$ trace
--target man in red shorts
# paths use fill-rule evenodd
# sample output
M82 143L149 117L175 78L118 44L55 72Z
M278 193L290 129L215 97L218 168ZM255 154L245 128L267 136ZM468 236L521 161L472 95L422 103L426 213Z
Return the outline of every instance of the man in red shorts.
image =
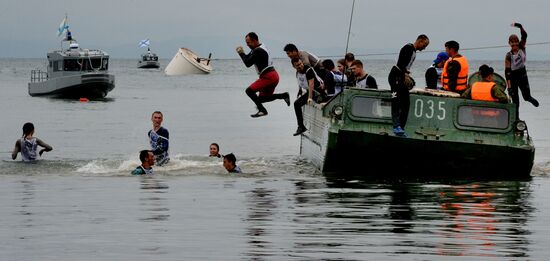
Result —
M261 103L270 102L277 99L283 99L288 107L290 104L290 97L288 92L275 94L274 91L279 81L279 76L273 65L273 63L265 46L259 42L257 33L251 32L246 35L245 39L247 46L252 50L246 55L242 46L238 46L236 50L246 66L250 67L254 65L259 76L259 79L254 82L246 89L246 93L257 106L258 112L250 116L254 118L268 115L267 109ZM259 91L259 95L255 94Z

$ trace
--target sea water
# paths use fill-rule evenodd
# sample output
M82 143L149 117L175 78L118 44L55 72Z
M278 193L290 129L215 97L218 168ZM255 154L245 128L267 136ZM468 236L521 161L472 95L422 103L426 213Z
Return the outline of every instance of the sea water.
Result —
M529 61L528 70L532 93L541 103L539 109L522 101L519 116L526 121L536 147L536 157L531 180L501 180L497 181L467 180L378 181L325 176L299 157L299 138L291 136L297 126L293 109L280 100L266 104L269 116L254 119L249 116L257 111L243 90L258 77L239 60L214 60L212 74L166 77L162 70L136 68L137 60L110 59L110 70L116 77L116 87L104 100L87 102L28 96L27 86L32 68L45 69L45 59L0 59L0 108L3 114L0 132L0 259L5 260L251 260L303 260L428 259L457 258L530 260L545 259L550 238L547 186L550 182L550 142L547 135L550 121L547 107L550 103L550 62ZM170 131L170 165L156 168L153 177L136 177L129 174L139 164L138 151L148 148L147 132L151 127L151 113L158 110L164 113L163 126ZM11 152L25 122L31 121L36 127L35 135L54 147L53 151L44 153L37 163L29 164L11 160ZM282 78L275 92L289 92L293 101L298 90L293 70L288 59L277 59L274 63ZM234 153L244 174L227 174L220 160L207 157L211 142L219 142L221 154ZM387 76L394 60L365 60L365 69L377 80L380 89L388 89ZM424 83L424 72L431 61L417 60L413 66L413 76L419 85ZM502 74L502 61L471 61L470 69L487 62ZM167 66L168 60L161 60L161 67Z

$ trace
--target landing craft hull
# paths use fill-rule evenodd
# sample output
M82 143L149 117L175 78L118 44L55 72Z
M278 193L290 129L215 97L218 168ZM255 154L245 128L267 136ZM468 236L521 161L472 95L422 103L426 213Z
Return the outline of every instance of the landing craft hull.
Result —
M344 172L368 175L385 175L389 173L393 175L412 176L427 176L445 177L474 175L478 177L527 177L532 169L535 149L528 146L520 148L453 142L442 142L431 140L408 139L387 135L372 134L357 132L341 131L334 137L336 141L333 146L328 147L323 168L325 172Z
M305 106L304 117L308 131L301 136L301 156L309 160L324 173L351 174L366 177L386 177L390 176L411 177L426 176L448 178L463 176L482 178L528 178L533 167L535 148L531 139L525 131L519 133L514 127L517 117L515 105L475 101L452 97L440 97L418 93L411 93L411 105L407 127L407 137L394 136L390 110L391 99L389 91L358 89L347 89L325 105ZM471 108L479 109L482 113L499 112L501 116L489 114L480 118L470 119ZM339 106L344 111L339 117L334 113L334 109Z

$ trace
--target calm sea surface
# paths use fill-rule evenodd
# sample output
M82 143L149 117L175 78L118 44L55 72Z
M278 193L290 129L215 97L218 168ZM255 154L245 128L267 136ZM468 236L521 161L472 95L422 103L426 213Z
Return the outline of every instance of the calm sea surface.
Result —
M165 76L162 70L143 70L135 68L137 60L111 60L110 69L116 77L116 87L104 101L83 102L28 96L27 89L31 69L45 69L45 59L0 59L0 109L3 113L0 136L0 260L375 260L440 260L445 259L548 260L550 236L550 195L545 187L550 185L550 87L550 62L530 61L528 67L532 92L542 105L538 108L522 102L520 115L527 123L537 149L532 180L522 181L441 180L431 181L376 181L365 179L347 179L325 176L299 157L299 138L291 136L296 128L294 111L281 100L266 104L269 116L256 119L249 117L256 109L243 91L257 76L239 60L213 60L213 74L171 77ZM150 114L157 109L164 113L164 125L170 132L171 163L156 169L153 177L134 177L128 173L139 165L138 152L148 147L146 133L151 127ZM23 124L30 121L36 125L35 135L55 148L34 165L11 160L11 152ZM211 142L219 142L222 155L233 151L244 174L227 174L219 160L208 158L208 147ZM287 58L274 61L282 79L276 92L289 92L295 97L297 89L293 70ZM390 60L368 60L366 70L376 78L381 89L389 89L386 76L394 62ZM413 75L421 85L429 60L417 60L413 67ZM471 69L488 62L502 75L502 61L471 61ZM161 60L163 68L170 60Z

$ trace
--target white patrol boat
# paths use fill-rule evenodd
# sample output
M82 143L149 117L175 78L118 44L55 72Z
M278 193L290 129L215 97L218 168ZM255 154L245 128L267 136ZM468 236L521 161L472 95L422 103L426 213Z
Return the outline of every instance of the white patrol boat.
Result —
M30 82L28 84L28 91L31 96L51 96L63 98L104 98L115 86L115 79L114 75L108 73L109 55L105 52L101 50L89 49L81 49L76 41L72 39L69 32L65 41L69 42L69 48L50 52L47 54L48 62L47 71L37 70L32 70Z

